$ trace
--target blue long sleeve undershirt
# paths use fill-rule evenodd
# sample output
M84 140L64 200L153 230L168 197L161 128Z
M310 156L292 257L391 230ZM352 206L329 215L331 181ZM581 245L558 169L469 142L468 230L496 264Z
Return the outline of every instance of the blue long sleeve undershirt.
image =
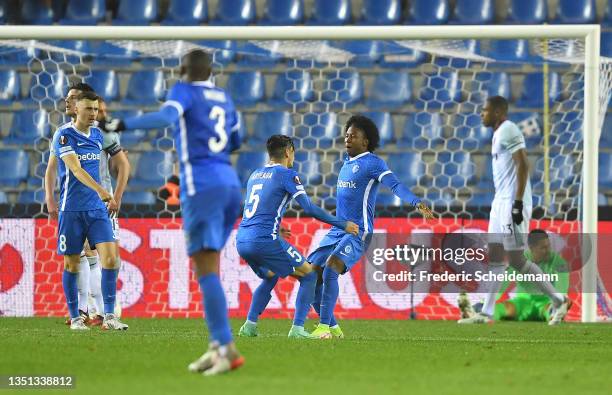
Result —
M418 205L422 200L415 195L406 187L401 183L393 173L389 173L384 175L380 183L387 187L397 196L403 201L408 202L413 206Z
M298 195L295 199L302 208L307 216L312 216L318 220L333 226L342 229L346 229L347 221L340 220L336 217L331 215L321 208L313 204L305 193L301 193L303 194Z

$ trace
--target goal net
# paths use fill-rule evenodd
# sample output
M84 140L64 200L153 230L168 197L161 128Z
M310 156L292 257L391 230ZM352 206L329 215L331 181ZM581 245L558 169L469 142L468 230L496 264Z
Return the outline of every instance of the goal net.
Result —
M231 158L244 183L252 170L266 163L265 140L277 132L291 136L296 143L296 167L312 200L333 212L338 173L345 156L342 127L351 114L365 114L376 122L382 138L377 153L404 184L431 206L439 218L429 222L381 186L376 205L376 232L400 235L463 232L485 232L493 194L491 151L492 130L483 127L479 116L487 96L502 95L510 101L509 119L518 125L526 139L533 196L533 217L529 228L547 229L559 254L571 254L565 235L582 233L585 211L583 169L585 161L585 42L584 38L399 40L360 40L339 41L327 40L34 40L0 40L0 70L13 72L15 89L7 93L0 123L10 133L2 139L1 147L23 153L28 161L24 178L6 189L5 219L0 221L0 309L4 315L56 316L66 314L61 281L62 260L56 254L56 222L46 218L43 182L52 132L66 120L63 99L71 82L89 82L106 101L110 116L120 118L156 110L179 75L181 56L193 48L201 48L214 54L214 83L229 90L241 114L243 145ZM200 317L203 309L185 249L180 208L163 199L158 192L175 171L175 154L171 129L125 131L121 137L133 169L120 214L121 271L118 297L125 315L141 317ZM457 283L421 284L383 293L371 290L366 280L370 262L364 262L341 278L336 315L339 319L356 318L407 319L411 313L421 319L458 319L457 292L476 288ZM232 317L244 317L259 279L237 255L233 234L222 253L221 276ZM568 292L575 302L568 319L580 320L584 293L596 294L598 316L610 316L610 271L599 258L596 289L582 289L584 257L567 257L570 276ZM329 227L303 215L298 206L291 205L282 226L291 230L289 241L306 254L314 249ZM279 281L264 317L292 318L298 283L291 278ZM611 59L601 58L596 129L601 129L612 89ZM609 190L592 191L604 206ZM450 264L431 261L428 270ZM610 223L600 222L603 232L612 230Z

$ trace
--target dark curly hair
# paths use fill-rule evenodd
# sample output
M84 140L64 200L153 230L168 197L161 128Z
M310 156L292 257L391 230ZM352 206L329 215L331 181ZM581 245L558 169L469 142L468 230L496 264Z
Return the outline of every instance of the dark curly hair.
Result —
M373 152L378 148L380 139L379 131L375 123L369 118L365 116L361 115L352 115L347 121L344 126L344 135L351 126L362 131L365 135L368 141L368 151Z

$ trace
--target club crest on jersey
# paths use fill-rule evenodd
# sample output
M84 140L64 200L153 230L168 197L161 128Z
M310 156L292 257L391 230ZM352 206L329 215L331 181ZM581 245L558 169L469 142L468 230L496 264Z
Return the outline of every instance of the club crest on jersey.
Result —
M59 142L61 145L65 145L67 143L67 139L65 135L61 135L59 138Z
M299 185L301 185L301 180L300 182L299 176L296 175L294 178L294 182Z
M344 250L346 254L350 254L352 251L352 247L349 245L347 245Z
M359 170L359 166L360 165L356 164L352 167L352 172L355 173L357 173Z

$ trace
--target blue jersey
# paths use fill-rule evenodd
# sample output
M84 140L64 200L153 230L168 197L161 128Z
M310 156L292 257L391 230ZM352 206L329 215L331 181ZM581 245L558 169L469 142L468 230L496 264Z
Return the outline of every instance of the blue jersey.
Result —
M61 158L70 154L76 154L81 166L96 182L100 184L100 163L103 140L102 132L97 127L89 127L89 136L77 130L71 122L63 125L55 132L52 145L52 152L58 159L59 163L58 167L60 182L60 198L59 211L87 211L107 208L95 191L81 183L69 170Z
M180 162L181 196L193 196L198 192L206 190L219 185L241 186L235 170L231 167L230 153L240 146L240 137L238 133L240 125L233 102L224 90L216 87L210 82L206 81L188 83L179 81L171 89L163 106L172 106L179 112L179 118L174 127L174 137Z
M277 164L272 164L255 170L249 178L247 185L247 191L242 220L238 232L237 241L264 241L277 240L280 223L289 201L294 198L305 193L304 187L301 183L297 173L293 170Z

